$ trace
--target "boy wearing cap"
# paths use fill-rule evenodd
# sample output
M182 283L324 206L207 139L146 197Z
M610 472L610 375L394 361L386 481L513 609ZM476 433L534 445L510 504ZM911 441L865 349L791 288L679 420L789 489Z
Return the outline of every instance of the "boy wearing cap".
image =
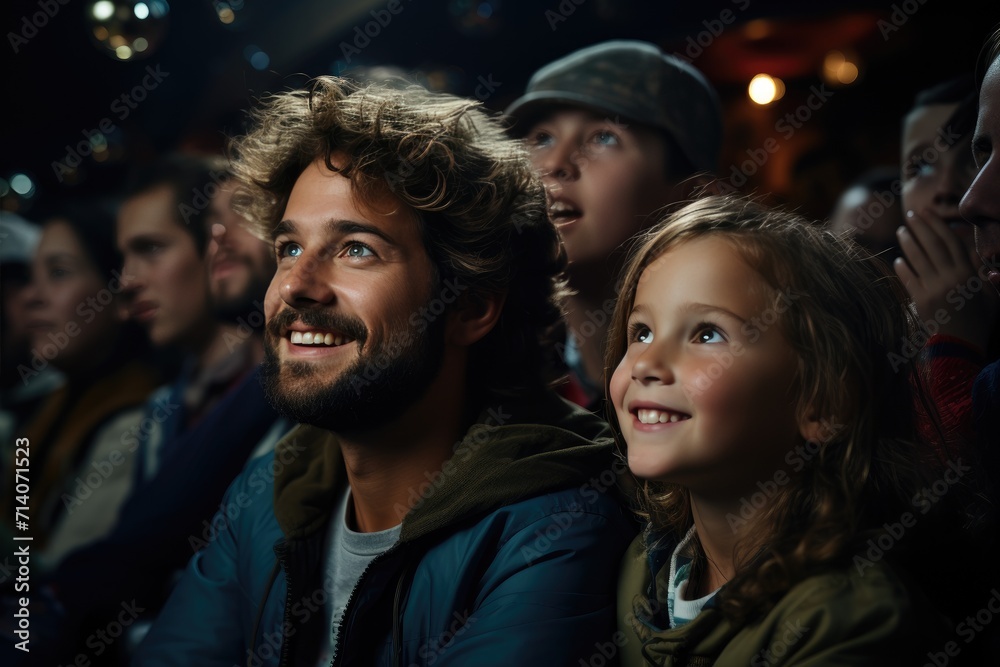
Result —
M676 204L692 199L712 180L720 154L723 131L721 109L717 94L698 70L647 42L616 39L579 50L540 68L530 79L525 93L506 109L514 136L524 139L546 187L550 217L559 230L569 260L568 275L574 293L568 301L566 346L563 355L570 371L569 383L563 388L565 397L596 411L603 400L603 350L606 332L617 294L617 276L628 248L627 241Z

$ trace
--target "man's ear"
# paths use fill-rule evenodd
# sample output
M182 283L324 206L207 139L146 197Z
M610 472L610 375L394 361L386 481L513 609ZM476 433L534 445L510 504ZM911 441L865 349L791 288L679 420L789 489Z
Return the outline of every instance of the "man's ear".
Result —
M450 312L446 335L448 342L460 346L470 346L484 337L492 330L499 320L505 303L506 293L478 294L467 294L460 296L455 308Z

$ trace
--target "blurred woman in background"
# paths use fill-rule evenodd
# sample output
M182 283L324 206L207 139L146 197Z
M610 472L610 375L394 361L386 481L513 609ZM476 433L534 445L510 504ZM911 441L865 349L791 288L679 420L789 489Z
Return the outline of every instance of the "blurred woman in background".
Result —
M17 530L19 534L31 534L43 567L51 566L71 550L105 534L112 527L118 508L129 490L133 471L134 435L141 428L142 404L157 384L158 376L147 360L148 342L143 331L121 318L121 257L115 245L115 219L111 213L94 204L70 210L45 222L32 267L32 283L26 296L32 352L30 365L19 369L26 381L51 365L63 373L66 382L47 397L16 435L30 442L29 494L30 519L27 531ZM15 513L12 508L2 514L9 529L14 530ZM16 502L13 491L2 498L5 504ZM7 480L12 491L20 479Z

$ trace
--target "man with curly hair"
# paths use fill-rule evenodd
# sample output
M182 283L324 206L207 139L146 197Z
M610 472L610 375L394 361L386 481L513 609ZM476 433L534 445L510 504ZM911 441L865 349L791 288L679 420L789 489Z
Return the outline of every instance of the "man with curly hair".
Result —
M357 86L326 76L305 89L272 96L253 113L253 130L233 142L236 175L245 185L234 201L259 236L273 241L279 267L266 296L266 356L262 373L270 401L298 424L270 454L249 465L227 492L210 545L197 554L137 654L136 665L497 664L575 665L603 652L617 652L614 612L617 565L636 528L615 493L619 470L604 421L558 397L549 386L548 334L560 322L565 260L546 210L544 191L525 153L477 103L409 87Z

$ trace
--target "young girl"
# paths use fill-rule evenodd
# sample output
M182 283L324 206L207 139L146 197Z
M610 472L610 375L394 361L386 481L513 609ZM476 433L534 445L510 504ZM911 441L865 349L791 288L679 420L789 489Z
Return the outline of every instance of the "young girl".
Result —
M916 441L908 368L893 369L889 355L908 339L912 324L899 283L861 251L797 217L743 198L718 196L691 203L642 236L626 271L607 352L609 417L641 489L638 500L647 525L626 556L620 581L619 618L623 665L921 664L937 651L956 664L945 648L956 625L913 579L936 573L937 587L949 589L966 576L952 550L962 553L960 521L952 520L954 535L941 533L940 519L970 474L960 460L934 469L932 450ZM928 533L947 544L948 550L923 548Z

